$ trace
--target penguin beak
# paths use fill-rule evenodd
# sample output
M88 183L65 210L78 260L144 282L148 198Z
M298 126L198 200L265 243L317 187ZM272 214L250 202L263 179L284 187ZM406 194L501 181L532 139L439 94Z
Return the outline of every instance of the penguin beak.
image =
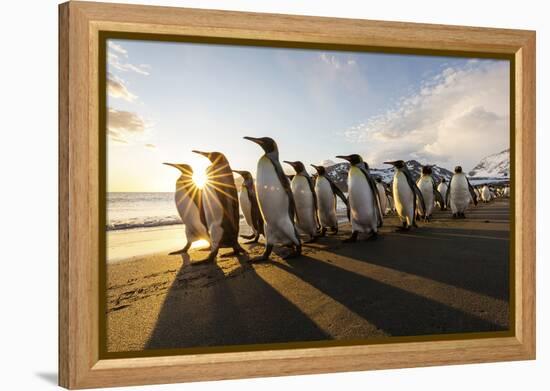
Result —
M187 173L186 171L188 170L183 170L185 169L178 164L172 163L170 163L165 162L162 164L173 167L179 170L181 173L185 174Z
M315 169L318 174L321 167L319 166L313 165L315 164L310 164L310 166L311 166Z
M192 150L193 153L196 153L206 157L207 158L209 158L210 154L209 152L205 152L196 150Z
M351 157L349 156L340 155L336 156L336 158L343 159L349 162L351 161Z
M292 166L293 168L295 167L295 163L290 161L283 161L283 162L288 164Z
M261 146L262 144L262 140L257 138L246 136L242 138L253 142Z
M244 171L234 170L231 171L235 173L236 173L243 177L244 177Z
M396 161L387 161L389 162L384 162L382 163L387 164L395 166L395 164L398 162Z

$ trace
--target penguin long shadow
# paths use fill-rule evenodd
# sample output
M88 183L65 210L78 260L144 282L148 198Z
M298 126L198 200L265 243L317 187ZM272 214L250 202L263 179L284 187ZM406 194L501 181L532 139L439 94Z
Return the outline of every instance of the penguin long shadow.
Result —
M219 264L209 263L196 267L182 267L178 273L167 293L156 323L145 346L145 349L187 348L267 343L276 343L326 340L331 338L324 331L297 307L261 278L246 261L246 257L242 256L239 260L242 266L247 268L243 273L232 278L224 274ZM197 287L192 288L196 293L185 294L184 275L188 273L209 273L210 278L205 277L205 284L197 292ZM242 278L251 279L244 284ZM267 308L264 303L270 303ZM242 311L247 308L252 310Z
M427 298L361 275L354 273L315 259L303 254L299 259L289 262L290 266L273 262L277 266L301 279L319 290L380 329L392 336L400 336L423 335L439 333L456 333L507 330L507 326L499 325L481 318Z

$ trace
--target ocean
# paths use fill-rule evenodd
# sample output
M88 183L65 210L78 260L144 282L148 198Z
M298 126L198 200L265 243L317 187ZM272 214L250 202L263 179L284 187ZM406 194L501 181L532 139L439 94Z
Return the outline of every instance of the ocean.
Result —
M107 196L107 262L114 262L161 252L171 252L182 248L186 242L184 229L176 209L173 192L109 192ZM252 233L241 213L240 226L240 232L246 235ZM345 206L338 198L337 209L340 215L345 215ZM196 242L193 247L203 246L207 243Z

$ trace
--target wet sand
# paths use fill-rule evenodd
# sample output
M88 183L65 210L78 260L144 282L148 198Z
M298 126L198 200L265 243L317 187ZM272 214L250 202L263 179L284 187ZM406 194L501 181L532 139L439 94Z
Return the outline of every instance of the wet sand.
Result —
M284 249L273 255L271 261L258 264L249 264L246 257L222 257L229 249L222 250L216 264L192 265L193 261L204 257L208 253L194 250L186 257L157 254L111 264L107 266L107 324L108 351L114 352L156 349L330 340L363 339L386 337L508 330L509 324L509 236L510 228L508 200L497 200L468 210L466 220L452 220L449 212L436 212L432 222L419 224L420 228L404 233L392 232L398 222L394 216L387 217L378 239L373 241L360 241L354 244L342 244L341 240L349 235L349 224L344 225L338 235L319 239L317 243L304 245L302 257L283 261ZM258 255L264 250L262 244L247 247L251 256Z

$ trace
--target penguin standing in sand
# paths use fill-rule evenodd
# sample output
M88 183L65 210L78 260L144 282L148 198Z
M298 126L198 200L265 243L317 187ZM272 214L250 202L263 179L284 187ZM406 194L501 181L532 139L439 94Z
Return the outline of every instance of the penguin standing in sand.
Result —
M432 175L432 167L427 165L422 167L421 176L417 181L417 185L423 197L425 210L420 203L420 200L417 200L419 215L421 217L426 221L430 220L431 218L435 203L436 201L440 205L444 205L444 200L439 192L436 187L435 182L431 175Z
M309 242L314 242L317 238L317 234L320 228L317 216L317 198L314 185L313 180L305 168L304 164L299 161L283 161L292 166L296 173L291 181L291 187L296 207L296 215L295 222L299 233L309 236Z
M472 199L475 205L477 205L477 198L474 190L467 177L462 171L462 166L456 166L454 172L455 172L450 182L446 197L446 203L451 209L454 218L465 218L464 212Z
M402 160L396 160L398 161L383 162L386 164L390 164L394 166L395 170L393 181L393 197L397 213L402 223L402 227L398 227L398 231L405 230L409 230L412 225L416 227L415 218L417 211L417 203L424 211L426 209L422 193L414 181L404 161Z
M243 137L261 146L265 153L259 160L257 166L256 189L258 202L264 221L266 243L264 252L262 256L252 259L251 262L267 260L273 249L274 245L291 245L295 251L286 258L301 255L301 242L294 223L296 212L295 203L289 181L283 170L279 161L279 153L277 145L274 140L268 137L257 138L249 137Z
M382 214L385 215L387 210L388 203L387 192L386 188L380 177L376 177L376 187L378 192Z
M442 178L440 183L437 188L437 189L441 195L442 199L443 199L443 203L439 205L441 210L446 210L446 205L445 201L448 188L448 186L445 178Z
M213 163L208 167L207 172L208 180L203 189L203 204L208 231L211 239L211 248L210 253L206 259L202 260L204 262L210 262L214 261L220 248L229 247L233 248L235 256L246 251L238 244L239 220L239 212L238 197L233 175L230 165L225 156L219 152L205 152L193 150L193 152L206 157Z
M492 198L491 192L488 186L486 185L485 184L481 190L481 199L484 203L488 203Z
M368 171L368 167L360 156L356 154L335 157L346 160L351 164L348 174L348 199L350 208L352 231L352 235L343 242L356 242L359 232L368 233L371 240L377 238L378 229L383 224L382 214L379 197L375 181Z
M175 168L181 172L181 176L176 181L175 201L177 210L182 222L185 226L185 231L187 242L185 246L180 250L170 253L169 255L183 254L187 252L193 242L200 240L210 240L206 225L204 210L202 207L201 190L195 184L192 179L193 171L189 165L185 164L162 163Z
M310 165L314 167L318 174L315 180L315 193L317 197L318 212L318 216L321 228L321 237L326 234L327 229L331 229L331 233L335 235L338 233L338 222L336 212L337 196L343 201L346 206L348 219L350 218L349 204L344 194L328 176L324 166Z
M257 243L259 239L260 235L264 235L264 223L258 203L253 179L251 173L247 171L242 171L234 170L232 171L240 175L243 179L243 181L239 195L239 202L246 222L253 231L253 235L247 236L241 235L244 239L253 239L247 243Z

